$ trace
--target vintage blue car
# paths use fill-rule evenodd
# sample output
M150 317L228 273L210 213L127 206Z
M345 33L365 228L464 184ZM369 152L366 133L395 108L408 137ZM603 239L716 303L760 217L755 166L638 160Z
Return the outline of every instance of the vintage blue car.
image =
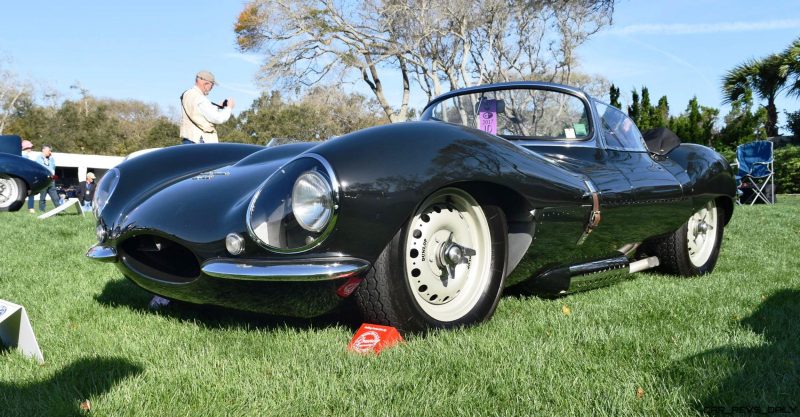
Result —
M29 194L37 193L46 188L51 183L51 173L42 165L21 156L21 137L14 135L0 135L0 211L17 211L22 207L25 199Z
M205 144L170 147L126 161L102 177L95 198L98 243L86 254L92 259L115 263L123 274L143 288L167 298L284 315L309 317L330 312L343 303L353 301L367 322L392 325L408 332L473 324L491 317L504 289L515 285L520 291L559 294L589 288L614 278L657 266L664 272L686 277L710 273L715 268L725 227L733 212L736 189L731 167L723 157L708 147L683 143L665 131L648 142L626 114L572 87L540 82L516 82L480 86L449 92L429 102L419 121L368 128L320 143L299 143L266 147L237 144Z

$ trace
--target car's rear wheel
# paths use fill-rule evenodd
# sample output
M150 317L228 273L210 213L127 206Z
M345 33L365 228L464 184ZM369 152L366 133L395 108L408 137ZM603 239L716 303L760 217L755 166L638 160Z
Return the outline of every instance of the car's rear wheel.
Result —
M481 203L467 191L456 188L445 188L431 195L424 201L408 223L394 236L356 292L355 297L365 321L395 326L404 331L418 331L433 328L447 328L472 324L485 320L493 314L503 288L503 273L506 247L505 220L502 210L495 205L485 202Z
M24 181L18 178L5 174L0 174L0 211L16 211L21 208L27 195L27 187Z
M661 265L661 269L666 272L683 276L694 276L706 274L712 272L716 264L723 235L724 222L722 209L718 208L712 199L676 231L670 235L658 241L654 246Z

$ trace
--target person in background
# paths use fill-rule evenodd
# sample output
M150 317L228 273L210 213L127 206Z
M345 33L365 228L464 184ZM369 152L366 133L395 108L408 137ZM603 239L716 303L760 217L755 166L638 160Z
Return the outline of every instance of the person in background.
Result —
M88 172L86 176L86 180L79 183L77 193L77 197L82 207L83 211L90 211L92 207L92 202L96 185L95 182L95 174L92 172Z
M199 71L196 76L194 86L184 92L181 96L182 117L180 128L180 134L183 144L208 143L219 143L215 125L226 122L231 116L231 112L235 104L232 98L225 99L221 105L213 104L207 97L216 82L213 74L208 71Z
M56 207L60 205L60 200L54 182L51 182L46 189L42 190L39 196L39 209L42 213L46 211L46 197L48 194ZM55 167L56 169L55 159L52 155L51 146L45 145L42 148L41 154L37 158L37 162L46 167L51 172L51 177L55 175Z
M22 146L22 157L30 160L34 160L34 156L32 153L33 144L28 140L22 140L21 144ZM34 213L34 195L30 194L28 197L28 208L30 213Z

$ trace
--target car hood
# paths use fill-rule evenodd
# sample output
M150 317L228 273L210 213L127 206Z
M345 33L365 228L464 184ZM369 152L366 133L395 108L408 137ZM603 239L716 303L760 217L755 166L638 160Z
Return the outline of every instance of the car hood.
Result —
M134 235L145 233L157 234L188 245L201 248L205 245L212 245L216 250L229 232L246 233L245 215L251 198L269 176L286 163L311 146L286 145L294 149L283 149L277 152L269 149L255 153L235 164L199 172L160 184L128 202L113 225L103 218L107 228L112 229L112 237L121 240Z

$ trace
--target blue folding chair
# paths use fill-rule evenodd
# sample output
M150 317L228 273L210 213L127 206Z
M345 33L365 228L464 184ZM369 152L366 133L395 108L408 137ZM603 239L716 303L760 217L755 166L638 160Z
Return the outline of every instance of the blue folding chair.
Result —
M775 195L774 176L773 143L768 141L756 141L737 146L737 159L738 171L736 175L737 186L741 195L743 191L748 190L753 193L751 206L760 200L768 204L774 204L774 193Z

